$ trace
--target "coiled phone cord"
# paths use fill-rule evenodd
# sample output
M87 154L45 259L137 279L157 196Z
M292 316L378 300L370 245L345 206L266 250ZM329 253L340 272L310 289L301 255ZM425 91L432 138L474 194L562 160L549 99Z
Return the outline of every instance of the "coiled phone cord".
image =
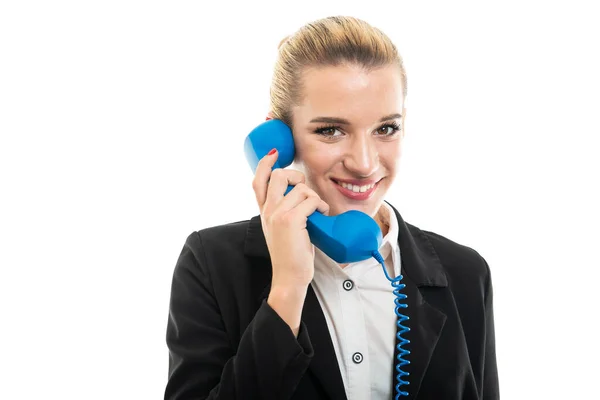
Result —
M402 348L403 345L410 343L408 339L403 338L402 335L411 329L401 324L410 318L409 317L400 313L400 308L407 308L407 304L402 303L400 302L408 297L404 294L399 292L407 285L399 283L404 276L400 274L398 277L391 279L385 267L383 258L378 251L374 251L372 255L381 265L386 277L394 288L393 292L396 297L394 300L396 306L395 313L397 316L397 325L398 327L397 338L399 342L396 347L399 353L397 357L396 370L399 373L395 376L398 382L395 387L396 393L395 400L398 400L400 396L408 396L408 392L400 389L401 385L409 385L408 381L403 380L403 377L410 375L401 369L404 365L410 364L409 360L402 358L410 353L410 351Z

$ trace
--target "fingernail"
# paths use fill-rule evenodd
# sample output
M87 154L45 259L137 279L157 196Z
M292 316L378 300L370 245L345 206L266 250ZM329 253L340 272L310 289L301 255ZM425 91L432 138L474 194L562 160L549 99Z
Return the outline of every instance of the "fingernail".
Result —
M277 151L276 148L273 148L272 151L271 149L267 155L271 155L275 153Z

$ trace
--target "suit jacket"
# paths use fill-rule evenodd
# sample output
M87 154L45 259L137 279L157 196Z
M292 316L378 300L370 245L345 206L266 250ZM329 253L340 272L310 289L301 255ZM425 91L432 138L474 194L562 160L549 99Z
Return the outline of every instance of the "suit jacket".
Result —
M308 287L299 334L296 339L289 327L267 303L272 273L269 253L258 215L249 220L207 228L189 235L174 269L166 340L169 351L169 373L165 393L165 400L205 399L345 399L346 395L325 318L312 286ZM499 390L495 351L492 281L488 264L478 252L432 232L422 230L404 221L397 210L393 208L398 220L404 290L408 307L402 311L411 318L404 323L412 329L403 335L411 343L403 346L412 352L406 357L411 363L402 369L410 373L401 389L409 392L409 399L499 399ZM390 386L396 386L396 373L390 377Z

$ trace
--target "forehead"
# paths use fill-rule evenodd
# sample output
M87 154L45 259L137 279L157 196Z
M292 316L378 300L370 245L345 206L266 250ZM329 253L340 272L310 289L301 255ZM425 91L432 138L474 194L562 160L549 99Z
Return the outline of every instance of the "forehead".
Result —
M368 72L358 66L348 65L306 69L303 74L303 97L299 105L295 107L294 114L300 118L304 117L308 118L317 115L343 117L351 120L361 116L368 118L379 119L383 115L402 111L402 81L398 66L391 65L376 69Z

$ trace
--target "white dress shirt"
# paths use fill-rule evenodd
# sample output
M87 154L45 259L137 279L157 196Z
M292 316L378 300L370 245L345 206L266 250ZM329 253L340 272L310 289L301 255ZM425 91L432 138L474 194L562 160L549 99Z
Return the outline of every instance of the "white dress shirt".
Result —
M325 316L340 370L348 400L383 399L391 399L393 395L392 378L394 372L393 361L397 330L393 288L390 282L385 276L381 266L374 258L349 264L343 268L319 249L315 247L315 272L312 284ZM401 259L398 243L398 223L394 211L388 203L381 202L383 222L390 226L379 250L384 260L389 275L392 279L400 274Z

